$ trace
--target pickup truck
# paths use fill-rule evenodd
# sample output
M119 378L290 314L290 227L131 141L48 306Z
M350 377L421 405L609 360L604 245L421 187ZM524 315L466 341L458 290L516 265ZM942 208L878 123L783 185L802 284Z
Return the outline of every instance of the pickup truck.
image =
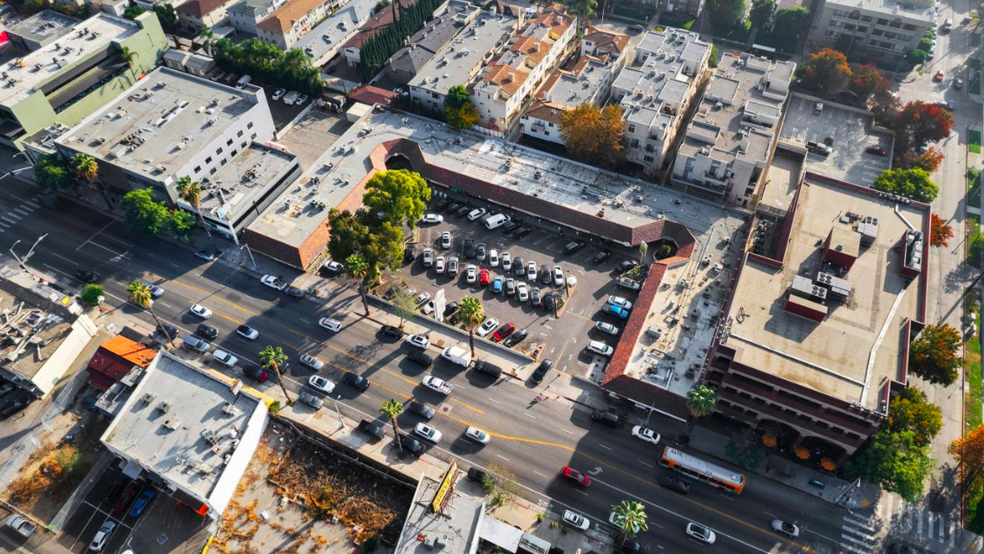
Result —
M28 538L34 534L37 530L36 526L22 517L16 514L10 516L6 521L6 525L14 530L24 538Z

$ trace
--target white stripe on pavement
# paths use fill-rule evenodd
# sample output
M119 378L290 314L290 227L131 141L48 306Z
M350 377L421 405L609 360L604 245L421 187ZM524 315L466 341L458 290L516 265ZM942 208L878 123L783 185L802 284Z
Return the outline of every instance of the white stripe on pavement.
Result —
M842 534L842 538L856 545L866 548L870 548L869 544L863 541L861 541L851 536L846 534Z
M36 203L30 200L24 200L23 203L29 205L33 208L36 209L40 207L39 204Z
M21 216L27 217L31 215L31 211L26 211L19 207L17 207L12 210L13 211L23 215Z
M869 550L860 550L849 545L843 543L839 543L839 545L842 549L853 552L857 554L869 554Z
M865 529L873 533L878 531L872 526L868 525L868 521L858 519L857 517L852 516L848 516L844 518L847 522L857 526Z

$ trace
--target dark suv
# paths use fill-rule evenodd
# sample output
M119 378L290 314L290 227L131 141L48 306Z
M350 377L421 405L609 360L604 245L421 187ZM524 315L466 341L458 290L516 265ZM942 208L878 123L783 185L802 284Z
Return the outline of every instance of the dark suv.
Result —
M497 378L501 375L502 369L495 365L483 360L479 360L474 363L473 368L480 373L483 373L491 376Z
M613 413L607 411L603 411L599 409L595 409L591 415L591 419L598 422L604 423L611 426L616 427L620 424L620 417Z
M465 258L470 259L476 257L476 250L475 243L473 239L466 239L463 243L463 248L462 252Z
M424 445L419 441L408 435L400 434L398 439L400 442L404 451L407 451L418 457L424 453L425 449Z
M404 331L397 327L383 324L380 329L380 333L386 336L398 339L403 337Z
M385 436L385 431L382 424L371 422L367 420L362 420L358 426L359 430L375 438L375 440L382 440Z
M540 383L549 371L553 364L553 360L549 359L544 359L539 365L536 369L531 376L531 380L535 383Z
M688 494L691 485L678 477L670 476L664 476L659 479L659 484L664 487L678 492L682 494Z

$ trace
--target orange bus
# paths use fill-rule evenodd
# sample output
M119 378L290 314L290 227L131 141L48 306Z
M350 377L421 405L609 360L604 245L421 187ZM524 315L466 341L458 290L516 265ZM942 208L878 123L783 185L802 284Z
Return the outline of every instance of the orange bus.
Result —
M660 465L667 467L687 476L735 494L742 493L746 484L746 476L740 474L684 453L676 449L666 446L659 461Z

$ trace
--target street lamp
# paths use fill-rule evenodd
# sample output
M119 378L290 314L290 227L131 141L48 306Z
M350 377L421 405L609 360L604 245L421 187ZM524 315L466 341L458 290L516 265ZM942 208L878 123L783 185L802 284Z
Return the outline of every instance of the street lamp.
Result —
M47 233L38 238L32 246L28 253L27 253L22 260L13 249L22 241L19 238L10 248L10 252L18 262L21 268L33 277L35 276L26 265L27 261L33 256L36 247L43 239L47 237Z
M0 180L1 180L11 175L17 175L20 173L33 168L33 166L26 166L26 167L15 169L0 176Z

